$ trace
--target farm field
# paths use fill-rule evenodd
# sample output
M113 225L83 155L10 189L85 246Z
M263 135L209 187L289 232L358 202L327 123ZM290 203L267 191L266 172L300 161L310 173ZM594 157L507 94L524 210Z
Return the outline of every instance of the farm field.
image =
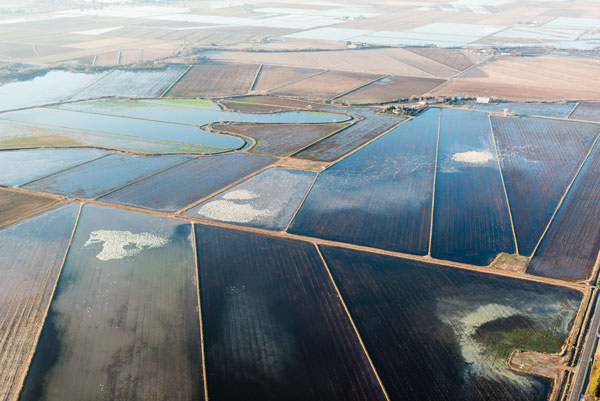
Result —
M191 217L232 223L273 230L285 230L315 179L315 173L303 171L275 168L270 168L233 187L189 210L185 214Z
M345 129L337 134L331 136L302 150L293 156L303 159L323 161L334 161L393 127L403 121L404 118L391 114L377 113L377 110L365 107L352 107L344 110L349 113L363 117L364 119ZM323 108L324 111L334 111L340 109L332 108Z
M282 97L268 96L241 96L222 100L220 103L228 109L238 112L251 113L268 113L293 109L313 109L318 110L323 107L323 103L315 103L307 101Z
M269 92L277 95L294 96L310 99L330 99L366 84L380 77L380 75L334 71L328 71L305 79L299 82L289 84L275 89Z
M600 122L600 102L581 102L575 109L569 118L583 120Z
M478 265L488 265L500 252L515 253L515 246L509 213L500 173L488 115L483 113L450 109L443 109L441 119L433 225L431 244L431 255L436 258Z
M41 76L28 80L10 83L0 86L0 111L16 109L38 105L43 103L47 103L59 101L67 99L75 93L100 78L103 74L94 74L74 73L66 71L54 70Z
M70 98L76 100L112 96L127 97L156 97L161 96L166 89L185 71L185 67L171 67L160 70L137 70L133 71L121 70L114 70Z
M547 400L552 384L550 380L518 375L507 369L504 361L513 348L555 353L560 352L578 308L582 295L577 291L542 284L385 256L338 248L321 247L323 255L391 400Z
M229 400L249 399L256 400L380 400L384 398L347 316L315 248L312 244L287 240L213 227L195 225L196 234L207 375L208 399Z
M339 102L346 102L350 104L370 104L390 102L399 100L408 99L414 96L420 96L446 81L441 79L412 77L390 76L382 79L356 91L350 93L338 99Z
M4 151L0 152L0 185L9 186L21 185L38 178L84 163L106 156L108 152L90 149L47 149L43 150L32 150ZM35 163L30 162L35 159Z
M600 183L598 179L600 172L600 147L597 142L561 206L535 254L527 272L534 274L571 280L583 280L589 277L597 258L600 247L600 210L597 206L600 202Z
M197 65L187 72L183 78L179 81L168 91L167 96L172 97L218 97L245 94L249 92L258 71L259 65L208 64L206 65Z
M430 109L418 117L403 124L319 174L316 182L291 225L289 232L390 250L423 255L428 253L434 171L440 109Z
M79 204L69 204L7 228L0 230L0 273L3 277L0 281L0 362L0 399L5 400L17 399L23 377L28 369L30 356L34 350L39 331L43 325L52 295L79 212Z
M509 113L520 115L547 116L551 117L566 118L577 104L573 102L565 103L518 103L500 102L496 104L475 104L470 108L485 111L499 112L502 113L506 108Z
M492 116L491 119L514 222L519 251L521 255L531 255L560 200L587 154L596 137L600 134L600 126L589 124L524 117L516 118L505 118Z
M556 100L572 99L587 100L600 100L600 90L590 84L600 73L600 67L592 60L577 58L546 56L542 57L503 57L471 71L433 92L434 95L471 97L486 96L498 99L506 99L520 101L541 101L548 102Z
M57 207L63 203L61 200L41 195L33 194L28 194L5 188L0 188L0 228L6 227L46 211Z
M191 240L191 225L173 220L97 206L85 205L54 296L20 400L51 400L84 399L93 394L112 399L144 400L154 398L176 400L192 400L201 398L203 385L200 336L194 256Z
M226 135L208 135L193 126L160 122L92 113L79 112L54 108L36 108L0 114L0 119L53 127L72 129L76 130L80 133L90 132L94 134L112 134L117 139L162 141L168 144L189 145L210 149L222 150L242 147L245 143L242 139Z
M149 157L138 158L122 155L112 154L103 158L32 182L24 186L25 188L42 192L47 192L82 198L97 198L115 190L184 162L191 159L183 156Z
M406 49L407 50L425 57L452 68L458 71L463 71L473 66L476 63L473 61L481 61L476 56L463 50L448 49L434 48L415 47Z
M309 123L307 124L238 124L212 125L211 130L218 132L230 133L234 135L242 135L254 138L257 142L250 152L255 153L282 156L288 155L297 151L301 148L344 128L348 127L349 123Z
M264 65L261 70L260 74L253 88L253 92L261 93L265 93L283 86L302 80L319 73L323 70L306 68L299 68L276 66Z
M101 198L104 201L155 210L175 212L252 173L274 162L272 158L260 156L241 154L232 154L220 156L205 156L197 158L119 190Z

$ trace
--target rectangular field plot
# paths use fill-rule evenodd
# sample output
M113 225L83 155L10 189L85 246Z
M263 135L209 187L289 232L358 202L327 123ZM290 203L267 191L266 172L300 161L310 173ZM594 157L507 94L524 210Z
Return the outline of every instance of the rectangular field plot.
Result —
M119 188L183 162L190 159L178 156L152 157L134 157L112 154L106 157L30 183L23 187L43 192L48 192L83 198L97 198Z
M303 159L323 161L334 161L372 139L401 122L404 118L389 114L377 113L375 109L354 107L346 110L349 113L362 116L364 119L345 129L340 132L310 146L294 155L296 157ZM338 108L326 108L323 110L332 112L341 110Z
M272 163L274 159L266 157L243 154L232 154L220 156L206 156L200 157L136 183L106 196L101 199L109 202L157 210L174 212L242 178L247 175Z
M249 151L253 153L283 156L289 155L306 146L316 141L348 126L348 123L311 123L307 124L238 124L212 125L214 131L248 136L256 140L256 145Z
M324 400L384 400L383 396L340 301L314 246L308 243L272 238L255 234L195 225L197 246L208 393L208 398L218 400Z
M189 210L185 214L191 217L227 222L261 228L277 230L284 230L287 226L309 189L316 174L311 172L274 168L270 168Z
M32 363L21 394L20 400L81 400L94 396L107 399L147 400L151 399L186 400L200 400L203 393L202 364L195 267L190 225L178 221L114 209L85 205L83 209Z
M171 67L161 70L140 70L136 71L114 70L99 80L78 93L71 98L74 100L86 99L107 96L132 97L158 97L186 70L182 67Z
M290 227L290 232L390 250L425 255L428 251L435 158L440 109L430 109L416 119L406 122L372 143L321 173Z
M34 349L38 334L42 326L76 221L80 205L70 204L43 214L0 231L0 298L0 374L0 400L12 400L17 398L23 375L27 370L30 356Z
M450 109L444 109L442 113L438 160L431 255L436 258L486 266L500 252L515 253L515 245L507 206L499 169L488 116L483 113Z
M78 91L90 84L102 76L101 74L87 74L73 73L66 71L53 70L44 75L29 80L10 83L0 86L0 111L35 106L41 104L63 100L68 98Z
M45 150L0 151L0 185L11 186L20 185L41 177L58 172L58 171L108 155L108 153L103 151L88 149L49 149Z
M557 205L584 159L595 138L600 132L600 126L582 123L524 117L516 118L491 117L505 182L514 222L520 255L531 255L550 219Z
M600 102L581 102L575 109L569 118L583 120L600 122Z
M197 127L186 125L144 120L135 118L127 118L101 114L81 112L54 108L37 108L1 114L0 118L14 121L37 124L44 126L55 127L78 130L82 135L88 132L92 134L114 135L117 139L140 140L150 140L161 141L167 144L182 144L212 148L219 150L243 147L244 143L241 139L225 135L210 135L202 131Z
M320 99L330 99L345 92L356 88L366 84L380 77L380 75L361 73L328 71L295 83L290 84L271 91L271 93L282 95L297 96L311 99L315 98Z
M534 274L571 280L579 280L587 278L591 273L600 249L600 187L600 147L597 143L585 163L544 237L531 262L528 272Z
M253 89L254 92L267 92L292 83L300 81L320 72L320 70L305 68L300 68L264 65L261 71L259 77Z
M576 103L505 103L501 102L497 104L476 104L470 107L474 109L486 111L503 112L506 108L509 113L513 113L519 115L524 115L545 116L562 118L566 118L576 105Z
M8 226L58 206L63 202L59 200L51 197L40 195L18 192L14 190L6 188L0 188L0 228Z
M258 72L259 65L233 64L209 64L205 65L197 65L187 72L184 77L173 86L166 95L170 97L217 97L246 94L250 91L253 82Z
M408 99L412 96L419 96L442 84L446 80L440 79L413 77L391 76L382 79L358 90L350 93L338 99L341 102L347 102L351 104L372 104L399 100Z
M544 401L548 399L552 384L550 380L515 374L505 366L505 360L514 348L553 353L559 353L570 329L581 298L579 292L558 287L391 257L322 246L322 252L391 401L421 400L524 401Z

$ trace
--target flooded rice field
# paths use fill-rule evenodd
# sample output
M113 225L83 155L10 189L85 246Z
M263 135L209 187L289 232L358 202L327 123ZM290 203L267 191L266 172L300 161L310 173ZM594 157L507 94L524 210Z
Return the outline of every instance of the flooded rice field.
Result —
M179 156L147 157L133 157L116 154L112 154L108 156L27 184L24 188L40 191L60 194L82 198L96 198L137 181L189 160L191 158Z
M501 164L514 222L520 255L531 255L559 202L579 168L600 130L598 125L524 117L514 118L491 117Z
M64 169L71 167L100 158L110 153L92 149L48 149L46 150L34 150L4 151L0 152L0 185L10 186L21 185L44 176L55 173Z
M504 362L512 349L517 348L553 353L560 352L577 310L581 297L579 292L537 283L484 274L390 257L337 248L321 247L323 254L391 400L456 400L545 401L549 395L552 384L550 380L516 374L508 369Z
M576 105L576 102L562 103L521 103L502 102L495 104L474 104L470 108L479 110L497 112L503 113L505 109L510 113L520 115L546 116L550 117L567 118Z
M28 368L30 355L34 350L39 331L44 323L45 317L76 221L79 210L79 204L69 204L7 228L0 230L0 292L0 365L0 400L11 400L17 397L23 376Z
M195 225L196 232L208 394L208 399L223 400L321 400L385 400L339 299L315 248L312 244L211 227Z
M487 266L499 252L515 253L515 247L507 205L502 183L488 115L483 113L450 109L444 109L442 113L439 145L431 255L436 258Z
M436 147L440 114L440 109L430 109L418 117L405 123L321 173L290 227L290 232L390 250L426 255L428 251Z
M571 280L581 280L589 277L597 258L600 247L600 186L600 143L597 142L552 222L537 251L530 265L528 272L534 274Z
M177 211L226 186L272 163L274 159L267 157L236 153L228 155L200 157L138 182L101 198L103 201L163 211Z
M189 210L185 213L187 216L275 230L284 230L287 226L309 189L315 177L315 173L277 168L270 168Z
M569 118L583 120L600 122L600 102L581 102L575 109Z
M85 205L83 210L30 369L19 400L127 399L132 400L164 399L175 400L196 400L202 397L203 381L195 267L190 224L158 217L96 206Z

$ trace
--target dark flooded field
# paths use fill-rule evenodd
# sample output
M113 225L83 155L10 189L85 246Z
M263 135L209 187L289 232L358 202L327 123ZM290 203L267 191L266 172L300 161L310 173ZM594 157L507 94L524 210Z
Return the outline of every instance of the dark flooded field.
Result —
M0 152L0 185L10 186L21 185L33 180L62 170L71 167L108 155L108 152L91 149L44 149L42 150L32 150L4 151ZM35 163L31 162L35 159Z
M553 117L566 118L576 105L576 102L564 103L519 103L501 102L497 104L474 104L471 108L485 111L504 112L505 108L510 113L521 115L548 116Z
M439 147L433 230L431 253L433 257L479 265L488 265L499 252L515 253L515 249L506 199L503 189L489 121L487 114L461 110L443 109L442 115Z
M391 400L467 401L546 401L551 389L550 380L518 375L509 370L504 363L511 350L516 347L553 353L559 352L569 330L581 298L579 292L541 284L395 258L336 248L321 247L323 254Z
M34 349L39 331L44 323L45 314L51 300L52 294L76 221L79 210L79 204L70 204L43 214L0 231L0 319L0 400L13 400L17 397L22 378L27 370L31 353Z
M351 108L343 109L349 113L362 116L366 119L360 121L335 135L333 135L297 153L295 157L311 160L328 161L333 161L339 158L401 122L404 118L391 114L387 114L377 113L375 109L371 109L362 107L364 108ZM340 108L323 108L323 111L340 112Z
M224 401L229 400L306 400L324 401L343 400L384 400L382 394L324 267L313 245L219 228L195 225L199 270L208 392L209 399Z
M194 258L191 237L191 225L172 220L113 209L86 205L83 210L39 343L19 400L83 400L87 399L112 400L200 400L203 393L200 332Z
M592 121L596 121L600 122L600 102L581 102L573 112L569 118L576 119Z
M540 245L531 263L528 271L533 274L572 280L579 280L587 278L591 273L600 249L600 186L600 144L597 143L580 172Z
M136 183L106 196L101 199L110 202L164 211L176 211L255 171L272 163L273 159L266 157L242 154L232 154L230 155L200 157Z
M431 215L431 203L436 147L440 109L432 109L415 119L407 122L321 173L290 228L290 232L333 240L416 254L427 254L428 250Z
M515 227L519 250L521 255L531 255L550 219L557 205L584 159L595 138L600 131L600 126L589 124L523 117L519 118L511 118L491 117Z
M106 157L33 182L25 186L25 188L46 192L61 194L83 198L96 198L116 189L188 160L190 158L174 156L168 157L137 158L116 154L112 154Z

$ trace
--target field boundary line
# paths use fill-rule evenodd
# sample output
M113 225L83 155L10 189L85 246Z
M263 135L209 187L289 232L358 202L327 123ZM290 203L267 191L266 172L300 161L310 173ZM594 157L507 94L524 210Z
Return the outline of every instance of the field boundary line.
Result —
M594 141L591 145L587 153L563 194L556 206L550 219L529 258L531 262L536 254L538 249L546 234L553 222L556 215L562 206L563 203L570 191L573 185L595 147L600 137L600 132L596 137Z
M347 95L364 88L389 76L390 75L381 75L381 76L361 85L358 86L354 88L341 93L331 98L331 100L336 100L342 97Z
M307 69L315 70L316 72L296 80L291 81L279 86L274 87L266 91L265 92L265 93L269 93L271 92L279 89L296 83L301 82L307 79L315 77L324 73L328 71L318 68L313 68L307 67ZM285 67L287 68L292 68L294 67ZM280 67L284 67L286 66L277 66Z
M329 168L365 147L402 125L413 119L411 118L407 118L393 125L389 128L385 130L373 138L362 144L336 159L330 162L330 165L326 168Z
M173 214L180 215L205 201L222 193L230 189L263 172L270 168L273 168L279 159L277 159L266 166L254 171L224 187L220 188L217 190L207 195L177 211Z
M571 116L574 112L579 106L582 103L580 102L576 102L575 106L572 109L565 118L568 119L570 119Z
M108 153L108 154L77 164L54 172L34 179L19 185L15 186L16 187L22 187L47 178L76 168L90 163L94 162L112 155L112 153Z
M432 239L433 235L434 217L434 213L436 190L436 186L438 163L439 146L441 131L441 125L442 109L439 109L438 130L436 145L435 157L434 170L433 180L432 195L431 209L430 220L430 227L429 238L428 251L427 256L431 256Z
M193 65L189 65L187 69L182 72L169 86L165 89L159 97L159 98L163 98L185 75L193 68Z
M328 275L337 295L340 302L355 333L361 347L366 357L374 375L381 389L386 400L391 401L381 379L370 356L359 332L356 326L349 310L338 287L330 270L317 244L313 244Z
M509 216L513 238L515 247L515 251L516 255L519 255L519 251L517 238L514 223L509 197L507 191L502 169L498 148L495 137L493 126L490 115L488 113L488 119L490 127L490 131L493 142L494 145L499 172L507 206L507 209Z
M198 308L199 324L200 328L201 358L203 378L204 397L205 401L208 401L208 392L206 371L205 356L204 338L203 331L203 324L201 307L200 286L199 269L197 249L196 235L195 230L195 223L191 221L192 239L192 248L194 255L195 272Z
M193 157L165 168L154 172L149 175L141 177L135 180L134 181L113 189L94 198L97 199L102 198L127 187L135 184L139 182L147 179L184 164L193 160L197 157Z
M317 172L311 184L302 200L299 205L296 209L293 215L283 231L286 233L294 220L300 209L303 205L306 199L308 198L309 194L316 182L320 173L321 172Z
M247 93L252 92L259 79L263 68L263 64L260 64L253 80Z
M26 368L21 378L16 395L15 401L18 399L23 389L23 386L30 369L33 358L36 352L41 334L46 323L47 318L52 302L53 302L57 286L62 274L63 269L76 231L84 204L80 202L78 213L75 220L74 226L61 263L52 291L49 298L48 304L42 318L42 323L39 328L29 356L27 360Z

